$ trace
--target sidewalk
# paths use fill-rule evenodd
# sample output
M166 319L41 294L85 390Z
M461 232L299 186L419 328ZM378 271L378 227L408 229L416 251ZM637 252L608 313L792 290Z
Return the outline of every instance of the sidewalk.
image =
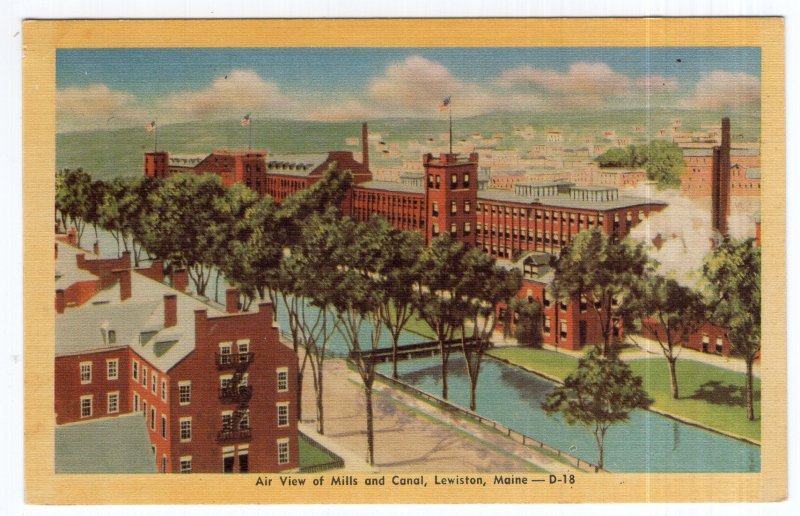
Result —
M318 436L313 422L302 423L301 428L309 437L318 441L345 459L345 469L357 471L416 472L499 472L530 471L537 468L555 474L574 473L575 469L533 449L519 444L488 428L456 417L450 413L377 381L373 391L375 449L376 468L372 469L366 463L366 421L363 391L359 377L347 368L343 360L328 359L325 363L325 436ZM312 381L306 374L303 390L303 417L306 422L314 416L314 399Z

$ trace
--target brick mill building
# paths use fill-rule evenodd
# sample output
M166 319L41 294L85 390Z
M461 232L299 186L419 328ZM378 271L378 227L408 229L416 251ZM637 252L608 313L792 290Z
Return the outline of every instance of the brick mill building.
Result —
M145 154L145 175L159 177L182 171L196 173L214 172L221 176L225 185L231 184L231 180L242 182L281 203L287 196L312 184L335 162L339 168L353 171L353 185L342 204L343 214L365 222L374 214L380 215L396 228L420 232L427 243L444 232L456 240L481 249L486 253L504 260L515 260L528 253L556 255L582 230L599 227L609 236L624 237L637 224L652 213L662 210L667 204L649 199L621 195L618 188L611 186L580 186L564 181L515 183L512 190L487 188L479 179L479 155L475 152L465 156L447 153L422 155L424 174L404 174L399 182L373 180L369 167L367 127L365 123L362 127L362 160L358 163L350 151L330 152L326 155L308 156L267 157L265 152L258 153L260 160L246 165L244 158L254 153L250 151L214 153L198 159L196 167L188 170L170 165L175 161L164 151L157 158L150 153ZM596 316L581 310L579 300L570 300L563 311L546 304L545 279L536 275L527 274L519 296L540 300L545 309L545 326L550 317L552 332L544 337L571 349L578 349L584 344L602 340ZM216 161L221 167L218 172L200 165Z
M202 301L184 292L187 282L184 271L175 272L168 286L159 260L147 268L131 269L128 253L117 259L103 259L74 246L65 238L56 238L56 312L55 393L57 472L139 472L149 464L152 472L274 472L298 469L297 397L296 390L297 356L279 341L279 329L273 325L272 305L263 302L255 312L239 312L237 291L229 288L225 306ZM102 427L105 444L118 452L102 459L91 437ZM95 462L117 457L127 457L128 465L100 465ZM150 446L144 461L139 450L144 439Z

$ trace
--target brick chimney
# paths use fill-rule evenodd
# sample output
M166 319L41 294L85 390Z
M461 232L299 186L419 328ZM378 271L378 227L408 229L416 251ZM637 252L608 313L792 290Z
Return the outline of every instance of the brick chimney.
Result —
M173 327L177 324L177 294L167 294L163 296L164 304L164 328Z
M238 302L239 304L239 292L237 288L227 288L226 291L226 313L237 313L239 310Z
M183 269L173 269L172 274L172 287L176 290L182 292L186 292L189 284L189 279L187 270Z
M66 302L65 293L63 289L57 289L56 292L55 304L56 312L59 314L63 314L66 306Z
M132 296L131 273L130 269L125 269L121 270L115 270L111 272L115 280L119 282L120 296L120 300L124 301L128 299Z
M728 219L730 212L730 121L729 117L723 117L721 125L721 145L713 148L712 174L712 229L724 236L728 234Z
M369 151L368 130L368 126L367 122L363 122L362 127L362 163L365 169L369 170Z

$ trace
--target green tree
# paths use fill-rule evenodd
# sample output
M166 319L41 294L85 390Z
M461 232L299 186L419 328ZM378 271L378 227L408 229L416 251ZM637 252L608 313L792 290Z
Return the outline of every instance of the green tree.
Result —
M641 324L657 341L666 359L669 368L672 397L679 400L679 390L676 367L682 345L688 342L689 337L701 327L705 319L705 309L701 295L689 288L679 284L673 279L668 279L660 275L652 274L647 277L646 293L643 299L643 305L646 316L641 319Z
M65 227L70 221L76 232L77 243L80 247L82 237L87 224L93 216L91 205L95 202L95 194L93 190L91 176L80 168L73 170L65 169L60 174L56 182L57 187L56 194L56 209L60 214Z
M741 240L725 238L704 261L703 274L707 284L706 288L707 304L711 309L713 321L720 326L727 329L727 336L731 343L733 354L742 358L746 365L746 384L745 393L747 408L747 420L755 420L753 397L753 364L761 350L761 255L760 248L754 245L753 239Z
M163 181L159 188L151 193L149 201L151 209L146 214L147 220L143 222L144 234L139 235L146 249L153 254L187 270L198 295L204 295L215 263L219 263L224 241L226 220L225 214L226 195L218 176L210 174L197 175L189 174L174 174Z
M682 150L675 144L659 140L655 140L650 142L646 149L646 160L645 167L648 179L658 182L658 188L673 188L680 185L680 179L685 169Z
M417 261L424 247L421 235L415 232L390 229L385 236L386 241L377 270L377 276L380 290L385 294L381 297L379 316L392 338L392 378L398 378L397 363L397 352L400 335L415 313L416 298L420 279L420 272Z
M512 299L508 309L514 321L514 336L519 344L535 348L541 348L543 343L542 328L542 319L543 315L541 307L539 303L535 301L529 302L527 299L519 298Z
M608 237L597 227L578 234L562 252L556 264L555 277L551 287L558 299L576 299L585 298L591 310L596 314L603 337L603 353L608 354L612 346L614 328L636 319L641 315L642 305L636 301L644 295L644 274L653 269L654 263L647 257L643 244L635 244L629 240L618 241Z
M361 378L365 400L367 435L367 462L374 466L374 434L373 387L376 374L374 361L364 352L375 351L379 346L383 326L381 313L387 292L383 289L387 284L379 274L389 256L388 248L394 231L384 218L374 215L367 223L357 223L347 217L339 220L336 228L329 231L338 244L329 256L335 270L332 286L334 306L340 321L339 328L347 343L350 353L350 360Z
M595 158L595 160L602 168L611 167L619 168L631 166L631 157L628 149L619 147L611 147L603 153Z
M477 407L476 392L484 352L492 345L491 338L497 323L497 304L506 303L520 290L522 277L520 271L497 268L494 258L473 247L465 254L460 268L462 280L455 295L466 300L465 311L461 321L461 344L470 383L470 409L474 411ZM472 328L471 335L472 342L468 345L468 328Z
M565 379L563 384L550 393L542 404L543 410L550 415L560 413L569 425L579 424L594 434L598 449L598 467L604 468L604 441L610 427L628 420L630 412L637 408L648 408L653 401L642 387L642 379L634 375L628 365L619 359L615 352L604 355L596 348L592 348L586 357L580 359L576 370Z
M448 343L456 335L456 331L461 328L468 310L469 300L461 294L460 286L464 269L464 262L468 249L464 244L451 239L448 234L443 234L433 240L429 246L423 250L419 260L420 284L416 298L417 311L436 336L440 354L442 382L442 397L448 400L448 363L451 350Z

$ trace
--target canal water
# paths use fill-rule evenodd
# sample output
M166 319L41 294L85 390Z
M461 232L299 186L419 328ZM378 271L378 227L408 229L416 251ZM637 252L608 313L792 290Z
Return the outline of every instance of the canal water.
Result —
M604 449L605 469L615 472L760 472L760 447L691 426L645 410L635 410L627 423L612 426L607 433ZM597 446L593 434L582 426L569 426L561 418L546 415L541 408L541 403L554 388L554 384L530 373L491 359L485 359L482 365L477 388L477 413L579 458L596 464L598 459ZM433 357L399 362L399 371L402 380L426 392L438 396L442 395L439 357ZM448 377L450 401L462 407L469 407L469 382L463 357L452 354ZM385 374L390 373L391 363L379 365L379 371Z
M648 411L635 410L627 423L612 426L605 437L605 469L619 472L760 472L760 447L694 427ZM508 427L589 462L596 463L598 458L596 443L592 434L581 426L569 426L561 418L547 416L541 408L541 402L554 387L553 383L514 367L486 358L482 365L477 391L477 414L499 422ZM400 361L399 368L402 380L432 395L441 396L440 362L438 357ZM450 402L468 408L469 384L463 358L454 353L450 359L449 380ZM117 257L116 244L109 234L101 231L99 237L102 257ZM348 352L346 339L335 331L327 348L335 354L342 356ZM207 296L224 301L225 280L219 281L219 290L215 296L216 277L212 277ZM425 338L410 332L402 332L400 344L420 343ZM279 301L278 321L283 331L289 330L287 313ZM83 241L83 246L90 249L95 236L91 228L87 228ZM390 334L384 330L381 337L381 347L391 347ZM366 348L372 327L366 322L362 332ZM384 363L377 368L384 374L391 373L391 363Z

